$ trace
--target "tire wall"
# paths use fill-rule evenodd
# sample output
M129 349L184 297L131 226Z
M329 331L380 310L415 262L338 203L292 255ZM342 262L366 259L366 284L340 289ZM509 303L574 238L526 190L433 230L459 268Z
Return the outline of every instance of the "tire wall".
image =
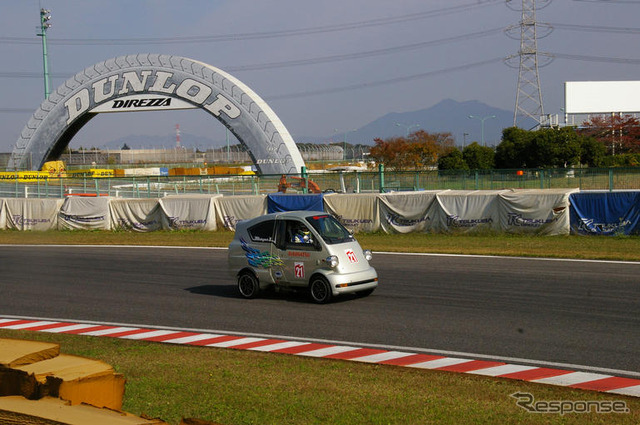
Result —
M226 126L248 150L259 172L263 174L287 174L300 172L304 162L291 136L271 108L252 90L234 77L210 65L178 56L151 54L139 54L117 57L91 66L69 79L46 99L35 112L22 131L8 165L8 170L40 169L45 162L56 159L79 130L99 112L120 112L200 108L212 115Z

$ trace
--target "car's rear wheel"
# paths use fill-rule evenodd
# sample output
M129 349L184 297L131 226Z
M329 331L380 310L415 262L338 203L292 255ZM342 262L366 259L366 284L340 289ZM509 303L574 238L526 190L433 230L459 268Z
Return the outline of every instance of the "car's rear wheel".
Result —
M237 280L238 284L238 289L241 295L245 298L250 299L255 298L259 295L260 291L259 281L256 276L252 273L248 271L245 271L240 273Z
M326 278L322 276L314 276L311 280L309 286L309 292L312 299L315 303L321 304L328 303L332 297L332 293L330 285Z

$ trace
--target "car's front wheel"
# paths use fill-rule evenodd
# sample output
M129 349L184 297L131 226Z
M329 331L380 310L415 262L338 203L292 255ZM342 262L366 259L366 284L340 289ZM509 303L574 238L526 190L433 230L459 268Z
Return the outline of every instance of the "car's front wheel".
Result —
M259 295L260 291L259 282L256 276L252 273L248 271L243 271L245 272L240 273L237 280L238 284L238 289L241 295L245 298L250 299L255 298Z
M309 292L312 299L315 303L321 304L328 303L332 297L332 293L330 285L326 278L322 276L314 276L311 280L309 286Z

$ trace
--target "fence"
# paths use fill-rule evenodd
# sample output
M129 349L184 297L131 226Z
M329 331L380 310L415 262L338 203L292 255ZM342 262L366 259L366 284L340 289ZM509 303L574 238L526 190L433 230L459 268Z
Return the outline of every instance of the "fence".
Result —
M557 189L572 188L582 190L614 191L640 189L640 167L635 168L585 169L494 170L457 172L439 171L394 172L390 171L322 172L301 175L289 175L287 193L304 193L308 184L305 179L314 181L322 192L360 193L379 193L397 191L442 190ZM184 176L154 176L49 178L32 181L21 181L18 177L0 180L0 198L22 197L27 198L62 198L66 196L107 196L127 198L157 198L175 194L257 195L277 192L281 175L194 175Z

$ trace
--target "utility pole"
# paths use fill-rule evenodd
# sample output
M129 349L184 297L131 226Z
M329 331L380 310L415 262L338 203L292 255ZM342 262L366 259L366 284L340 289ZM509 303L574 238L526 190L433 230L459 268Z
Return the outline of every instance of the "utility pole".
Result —
M553 29L547 24L541 24L536 21L536 0L522 0L521 9L514 9L522 11L520 24L511 26L506 29L505 33L515 39L515 31L519 29L520 48L518 54L509 56L506 60L507 66L514 58L519 58L518 69L519 68L513 126L517 126L518 117L530 117L540 125L544 113L539 74L539 68L550 62L550 56L538 52L537 40L549 34ZM541 8L549 4L552 0L538 0ZM543 64L540 60L540 55L549 60ZM513 0L506 0L506 4L512 8Z
M51 18L50 11L43 8L41 8L40 13L40 33L36 34L42 38L43 61L44 77L44 86L45 100L49 97L50 92L49 81L48 56L46 35L47 31L51 26L50 20Z

